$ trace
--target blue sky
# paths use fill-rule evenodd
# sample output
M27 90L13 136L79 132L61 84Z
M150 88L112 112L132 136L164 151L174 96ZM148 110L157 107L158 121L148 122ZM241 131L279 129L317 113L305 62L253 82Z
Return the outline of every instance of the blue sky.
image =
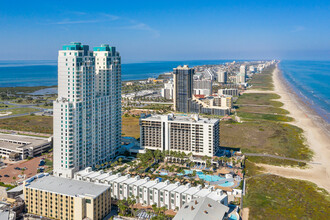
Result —
M76 41L93 46L97 46L102 43L108 43L117 47L121 54L124 62L160 60L231 59L308 59L319 60L330 59L330 1L279 0L275 1L266 0L256 1L239 0L193 1L178 0L128 1L123 0L71 1L52 0L32 1L2 1L0 9L0 39L1 45L0 60L53 60L57 59L57 52L62 45L72 41Z

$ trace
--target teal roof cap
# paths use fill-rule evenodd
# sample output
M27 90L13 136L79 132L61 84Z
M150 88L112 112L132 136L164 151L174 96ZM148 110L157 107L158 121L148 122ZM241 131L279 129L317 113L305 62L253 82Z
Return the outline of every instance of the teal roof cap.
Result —
M93 50L94 51L113 51L114 49L114 47L110 47L109 44L100 44L102 45L98 47L94 47Z
M64 50L83 50L83 47L80 42L71 42L70 45L65 45L61 48Z

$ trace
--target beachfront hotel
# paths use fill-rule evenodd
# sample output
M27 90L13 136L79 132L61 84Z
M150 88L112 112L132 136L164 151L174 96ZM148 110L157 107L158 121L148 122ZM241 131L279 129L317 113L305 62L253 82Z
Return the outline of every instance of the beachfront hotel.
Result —
M194 199L207 197L217 202L227 206L228 204L228 196L222 189L217 189L213 186L208 186L204 188L199 185L195 187L191 186L191 184L182 185L178 182L172 183L168 181L161 182L159 178L152 180L148 177L142 179L138 176L133 177L129 174L123 176L119 173L113 175L112 172L106 173L103 171L94 171L90 168L87 168L74 174L74 179L77 180L100 184L104 184L110 186L112 198L122 200L122 199L135 198L137 203L147 206L155 204L159 207L165 206L168 209L178 210L186 203L188 203Z
M28 213L54 219L63 219L74 220L89 219L94 220L103 219L111 210L111 197L110 186L107 185L80 181L71 179L63 178L40 174L39 176L33 177L23 182L23 190L26 207Z
M183 65L185 66L177 66L179 67L173 69L173 78L174 86L173 95L174 109L175 111L187 113L190 112L191 101L193 94L193 81L194 69L188 67L188 65Z
M89 50L89 46L78 43L71 43L58 52L58 97L54 104L54 175L60 177L73 178L73 173L86 167L93 167L113 159L117 153L120 146L121 136L121 58L115 47L104 44L99 47L94 47L92 52Z
M140 118L140 147L147 149L165 151L181 151L187 154L191 153L197 156L214 156L219 145L219 120L215 119L201 118L197 115L187 116L182 116L170 114L168 115L150 115Z

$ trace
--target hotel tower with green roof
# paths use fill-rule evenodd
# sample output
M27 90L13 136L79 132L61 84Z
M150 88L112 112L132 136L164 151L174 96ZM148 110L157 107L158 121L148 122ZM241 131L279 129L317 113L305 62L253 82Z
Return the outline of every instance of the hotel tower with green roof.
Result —
M92 52L89 50L89 46L74 42L63 46L58 55L58 97L54 104L54 175L59 177L72 178L75 172L88 167L94 167L109 161L115 157L121 144L121 58L115 47L103 44L99 47L94 47Z

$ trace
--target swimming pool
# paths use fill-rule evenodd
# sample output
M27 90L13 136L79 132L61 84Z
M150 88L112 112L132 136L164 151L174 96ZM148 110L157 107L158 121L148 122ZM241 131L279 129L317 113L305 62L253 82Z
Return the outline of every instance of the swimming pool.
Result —
M159 174L163 176L167 176L169 174L165 172L160 172Z
M225 187L230 187L234 185L234 183L229 181L226 182L221 184L217 184L220 186Z
M226 178L215 175L206 175L201 171L197 171L196 173L199 178L204 180L206 181L213 182L218 181ZM194 172L191 170L184 170L184 174L181 173L177 175L180 175L178 176L191 174Z
M229 220L237 220L237 216L235 214L231 214L229 218Z

